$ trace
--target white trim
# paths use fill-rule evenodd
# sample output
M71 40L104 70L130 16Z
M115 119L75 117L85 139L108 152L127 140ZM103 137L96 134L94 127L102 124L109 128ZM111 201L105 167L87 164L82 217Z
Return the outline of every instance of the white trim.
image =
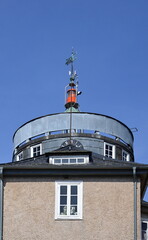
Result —
M130 156L128 152L122 149L122 160L124 161L130 161ZM127 156L126 160L125 160L123 156L124 152Z
M89 156L87 155L73 155L71 156L55 156L49 157L49 163L52 164L58 165L67 164L85 164L89 163ZM65 163L64 161L65 159Z
M34 156L33 155L33 149L39 147L40 147L40 154L39 155L43 154L42 153L42 144L39 144L31 146L30 150L31 152L31 157L36 157Z
M112 148L112 157L109 157L115 159L115 145L105 142L104 143L104 156L108 157L110 156L106 156L106 146L111 146Z
M83 181L56 181L55 184L55 219L82 219L82 212L83 194ZM77 191L77 215L70 215L70 195L71 197L70 190L70 186L72 186L75 185L77 186L78 193ZM67 215L60 215L60 186L67 186Z

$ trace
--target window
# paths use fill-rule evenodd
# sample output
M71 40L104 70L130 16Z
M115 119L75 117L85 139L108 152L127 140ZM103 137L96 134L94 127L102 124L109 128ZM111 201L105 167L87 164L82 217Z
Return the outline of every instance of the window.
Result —
M21 161L23 158L23 152L20 152L17 156L17 161Z
M128 153L126 151L122 150L122 160L125 161L130 161L130 157Z
M111 144L105 143L104 144L104 156L111 158L115 158L115 146Z
M56 188L56 193L55 212L55 218L58 219L82 219L82 188L83 182L71 181L67 181L63 182L56 182L55 186Z
M32 146L31 149L31 157L35 157L41 155L42 153L41 144L37 144L39 145Z
M146 221L142 221L142 240L148 240L148 222Z
M89 163L89 156L85 156L87 155L83 156L65 156L51 157L49 158L49 162L52 164L84 164Z

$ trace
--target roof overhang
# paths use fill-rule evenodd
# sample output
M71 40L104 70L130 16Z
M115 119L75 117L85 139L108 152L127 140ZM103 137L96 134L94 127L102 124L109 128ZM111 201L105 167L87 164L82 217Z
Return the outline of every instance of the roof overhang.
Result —
M11 177L46 177L60 176L69 177L73 176L80 177L113 177L133 177L134 180L133 171L133 167L112 167L114 168L108 167L100 167L92 165L87 164L82 166L80 165L49 165L51 164L44 166L40 165L32 166L18 166L6 165L0 168L0 178ZM144 194L146 190L148 179L148 166L139 166L141 167L136 167L136 173L137 181L141 181L141 197L143 198Z

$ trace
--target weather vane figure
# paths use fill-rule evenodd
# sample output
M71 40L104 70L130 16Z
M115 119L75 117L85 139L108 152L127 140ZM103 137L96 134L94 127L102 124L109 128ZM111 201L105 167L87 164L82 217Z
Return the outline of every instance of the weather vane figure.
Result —
M73 63L76 59L76 54L72 48L72 53L70 57L67 59L66 60L66 65L72 64L71 65L71 71L69 71L70 79L70 81L74 81L77 76L76 70L75 72L73 68Z

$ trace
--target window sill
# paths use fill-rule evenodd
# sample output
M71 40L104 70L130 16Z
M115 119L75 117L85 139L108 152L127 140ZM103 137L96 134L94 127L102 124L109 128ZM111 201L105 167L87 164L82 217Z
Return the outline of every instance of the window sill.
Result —
M84 219L80 218L55 218L55 221L82 221Z

